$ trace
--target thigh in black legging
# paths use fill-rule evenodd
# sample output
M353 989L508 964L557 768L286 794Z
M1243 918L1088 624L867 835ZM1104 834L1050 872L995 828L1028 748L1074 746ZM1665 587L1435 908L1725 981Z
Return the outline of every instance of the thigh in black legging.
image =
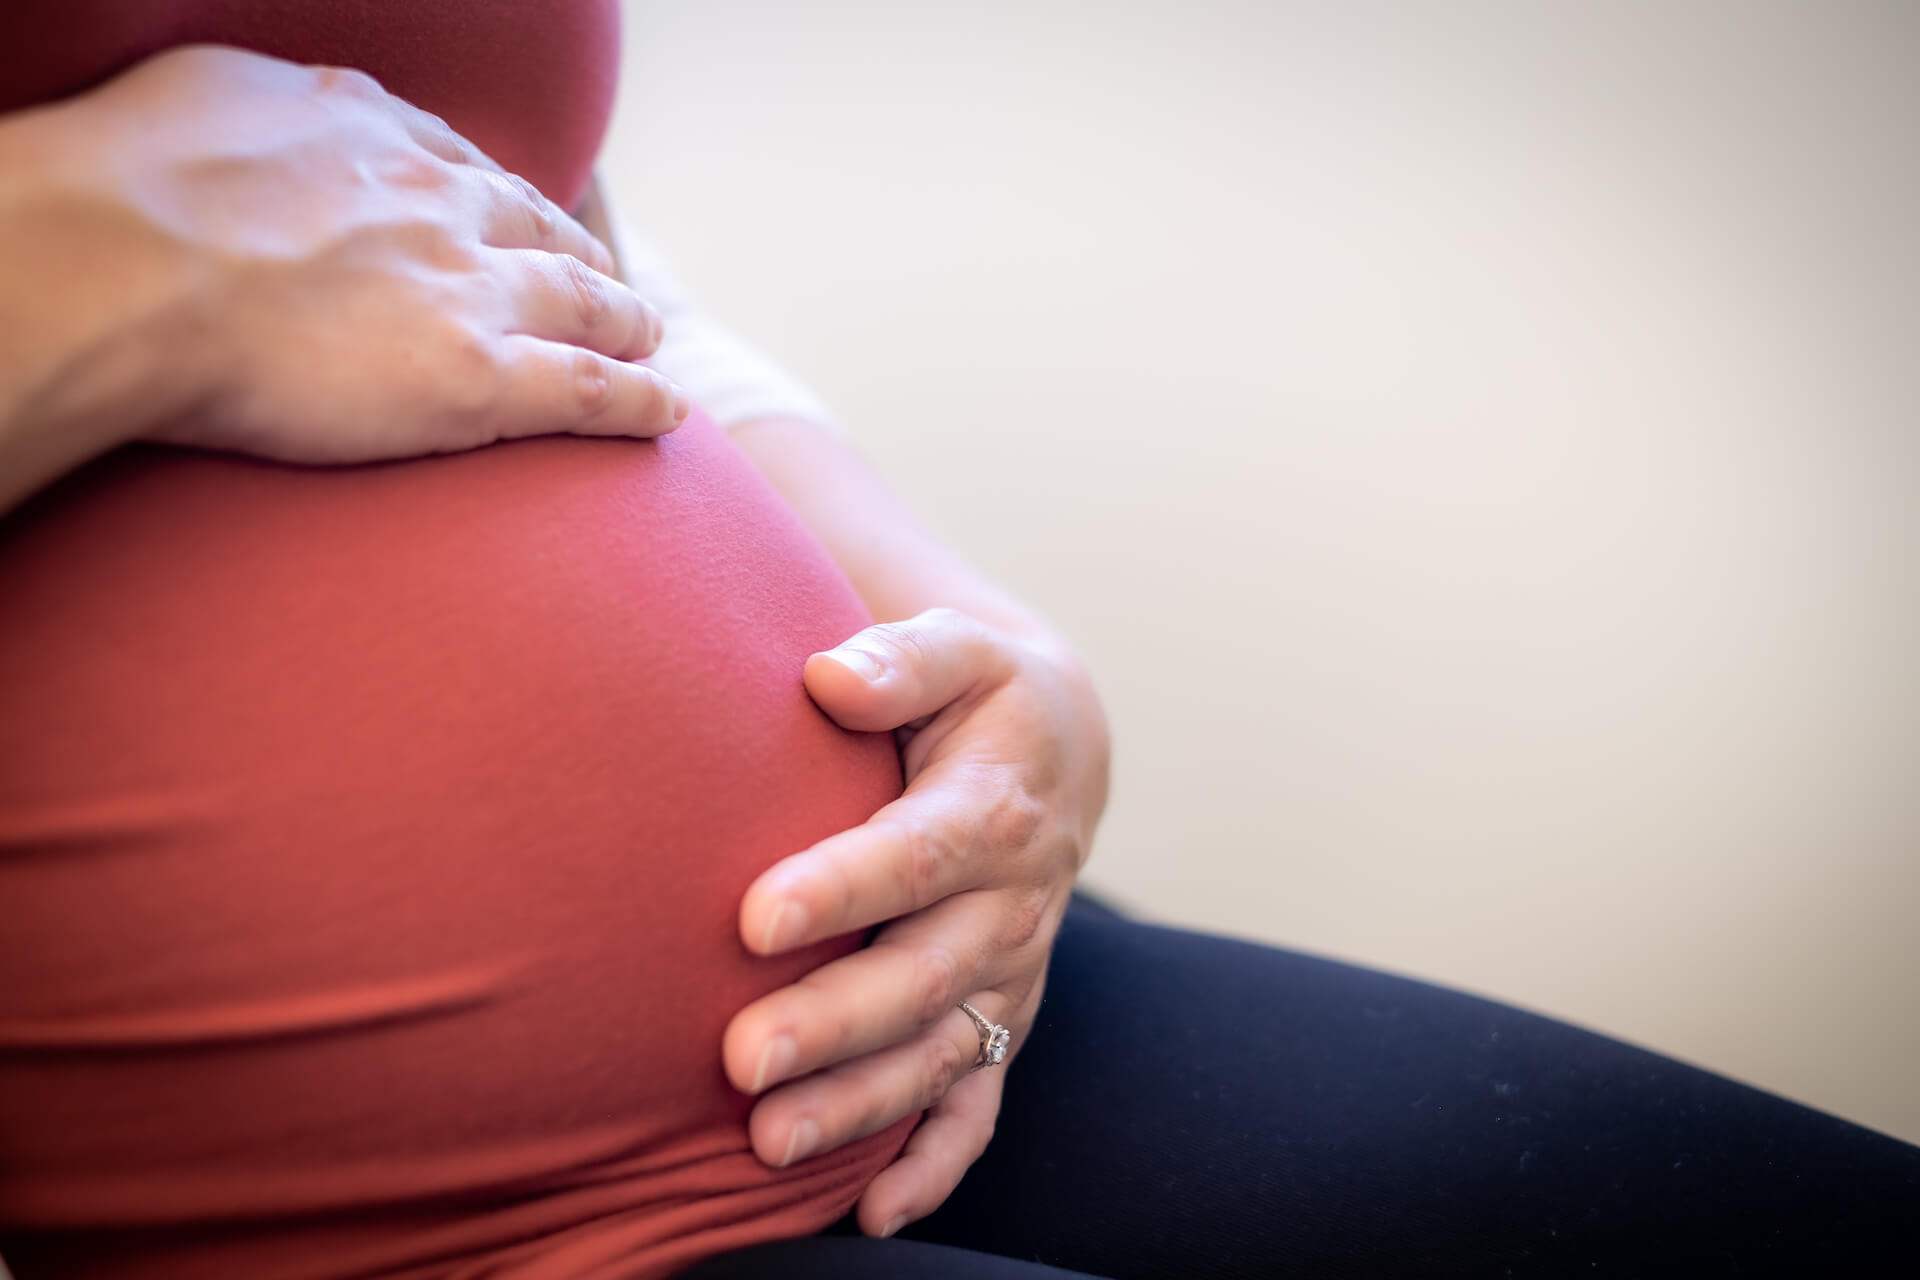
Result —
M845 1233L769 1243L715 1257L676 1275L676 1280L965 1280L1099 1280L1050 1266L934 1243L901 1239L873 1240Z
M947 1205L903 1235L1109 1277L1687 1275L1920 1275L1920 1149L1684 1064L1548 1019L1440 988L1297 954L1074 911L1062 931L1039 1021L1012 1067L995 1140Z

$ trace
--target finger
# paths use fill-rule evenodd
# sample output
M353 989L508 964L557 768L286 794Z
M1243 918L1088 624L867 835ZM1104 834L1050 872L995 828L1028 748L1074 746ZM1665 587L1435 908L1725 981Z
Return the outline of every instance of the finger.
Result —
M617 272L613 256L606 246L523 177L493 169L469 169L470 180L478 184L484 201L481 237L485 244L501 248L537 249L575 257L603 275L612 276Z
M1002 976L986 971L990 962L1012 963L1018 960L998 944L997 895L967 892L885 931L871 946L842 957L751 1003L731 1020L723 1036L723 1062L730 1081L744 1092L757 1095L773 1085L913 1038L943 1020L962 998Z
M905 916L979 885L996 869L996 858L1026 847L1044 820L1044 808L1009 769L955 758L938 761L921 773L903 796L883 807L865 823L782 860L754 881L742 899L740 923L742 942L758 954L770 955Z
M869 1184L857 1205L856 1214L861 1231L871 1236L891 1236L911 1222L929 1215L944 1202L992 1139L1004 1084L1004 1074L998 1069L979 1072L957 1085L914 1131L900 1157Z
M374 76L359 68L338 65L318 64L308 67L310 92L316 97L345 99L372 106L394 120L423 151L447 163L499 169L498 165L439 117L388 91ZM253 57L253 64L274 67L268 59ZM218 55L232 52L208 47L208 52Z
M749 1133L756 1156L773 1167L783 1167L838 1148L938 1104L971 1070L979 1055L977 1030L963 1012L954 1008L926 1034L828 1070L808 1075L763 1097L749 1117Z
M522 334L502 337L502 391L491 406L484 426L494 440L563 433L646 438L666 434L683 422L691 407L685 393L662 375L642 365L616 360L579 347Z
M657 311L621 282L601 274L572 256L523 249L486 251L492 258L495 278L507 283L516 305L519 332L588 349L619 360L642 360L658 349L662 324Z
M806 688L820 708L844 727L860 731L889 731L935 713L986 684L996 683L1010 676L1016 663L1006 639L973 617L952 609L935 608L903 621L880 624L863 630L833 650L811 656L805 667Z
M415 143L431 154L450 163L465 165L497 173L504 173L502 167L480 148L455 130L442 118L403 99L383 92L383 96L389 108Z

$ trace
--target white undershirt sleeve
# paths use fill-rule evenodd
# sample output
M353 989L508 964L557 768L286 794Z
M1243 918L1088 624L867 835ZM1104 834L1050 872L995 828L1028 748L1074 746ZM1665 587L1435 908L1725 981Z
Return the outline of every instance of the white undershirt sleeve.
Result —
M607 224L627 284L662 313L664 333L662 345L648 363L684 388L692 400L725 429L753 420L774 417L800 418L840 431L842 426L818 395L768 355L697 308L657 247L636 233L615 211L608 209Z

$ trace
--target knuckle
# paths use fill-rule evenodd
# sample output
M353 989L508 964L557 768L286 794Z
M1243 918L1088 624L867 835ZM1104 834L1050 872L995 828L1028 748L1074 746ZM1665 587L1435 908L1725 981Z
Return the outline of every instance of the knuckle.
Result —
M982 819L982 835L989 848L997 850L1024 850L1036 839L1047 818L1047 807L1026 788L1016 786L1005 789L989 807Z
M997 1125L997 1113L986 1118L979 1126L975 1140L970 1148L969 1166L984 1154L995 1133Z
M435 190L447 184L449 165L430 153L414 147L395 151L383 159L378 170L380 180L392 187L415 190Z
M634 324L637 330L636 337L648 354L658 349L663 337L663 322L656 308L646 302L636 299L634 306Z
M606 409L611 401L613 392L611 376L605 360L593 352L580 350L573 356L571 381L576 404L582 414L589 418L597 416Z
M1046 745L1025 760L1028 790L1044 793L1059 789L1066 783L1067 771L1066 748L1041 717L1036 716L1028 721L1032 726L1031 738Z
M446 119L434 113L420 110L423 125L436 141L456 154L465 154L470 148L465 140Z
M571 213L559 209L560 222L555 230L566 232L567 251L577 257L602 275L614 277L619 274L611 253L598 238L579 225Z
M816 860L811 876L801 882L812 887L813 901L807 904L821 921L845 924L853 916L858 900L858 887L852 870L844 858L828 857Z
M1018 893L1013 896L1005 928L1004 945L1009 951L1027 947L1039 938L1049 919L1052 907L1051 896L1045 890L1035 889Z
M921 1062L921 1078L919 1084L919 1104L922 1109L932 1107L944 1098L955 1082L965 1074L968 1064L961 1049L951 1040L944 1036L930 1037Z
M868 1013L862 1005L849 1003L843 985L833 975L815 971L795 981L794 986L801 994L797 1000L780 1006L781 1012L769 1018L768 1036L778 1032L791 1035L800 1047L803 1062L813 1061L823 1053L832 1054L859 1042Z
M936 606L923 612L918 619L929 631L976 648L997 634L972 614L949 606Z
M958 973L958 963L952 951L945 947L935 945L923 949L916 957L916 972L914 978L915 1017L920 1027L928 1026L939 1020L955 1003L954 989Z
M910 665L923 664L930 655L930 649L918 625L920 618L906 622L891 622L877 624L869 628L866 634L869 638Z
M612 306L605 279L578 259L562 254L559 258L564 287L573 303L579 323L585 331L592 332L604 325Z
M201 72L222 66L235 55L235 50L205 42L181 46L153 60L148 66L165 66L184 69L189 72ZM314 67L315 72L324 72L339 69L325 66Z
M907 901L914 904L922 904L934 900L950 855L946 842L938 836L927 822L916 820L895 820L894 825L902 852L898 864L902 891Z
M493 343L480 333L461 326L456 330L448 349L456 373L489 383L497 379L500 373L499 358Z
M836 1055L859 1043L864 1027L864 1010L846 1005L843 994L837 991L828 993L833 1005L827 1010L816 1011L811 1015L814 1025L797 1025L792 1033L800 1046L802 1064L819 1062L823 1055Z
M504 398L505 371L493 343L476 332L460 327L448 343L443 356L444 368L431 371L432 385L429 393L448 406L456 418L469 421L490 418Z
M321 93L360 99L372 99L384 96L384 90L376 79L366 72L356 68L340 66L323 66L316 68L316 87Z
M478 156L477 148L448 123L438 117L430 117L430 126L440 152L444 153L448 163L457 163L463 166L472 165Z
M552 244L557 234L557 224L550 204L530 181L519 174L508 173L506 180L525 208L528 232L537 245L544 246Z
M414 260L416 264L441 275L440 284L448 284L447 278L479 278L484 272L481 247L447 219L426 209L412 209L368 229L364 242L383 251L396 252Z
M1048 965L1043 958L1037 970L1016 975L1001 986L1001 990L1013 1004L1015 1009L1022 1011L1019 1016L1029 1018L1035 1015L1044 995Z
M819 1010L832 1011L839 1009L843 1002L834 1000L836 985L831 975L826 975L824 970L816 969L803 974L792 983L793 988L806 993L806 1008L813 1009L816 1005Z

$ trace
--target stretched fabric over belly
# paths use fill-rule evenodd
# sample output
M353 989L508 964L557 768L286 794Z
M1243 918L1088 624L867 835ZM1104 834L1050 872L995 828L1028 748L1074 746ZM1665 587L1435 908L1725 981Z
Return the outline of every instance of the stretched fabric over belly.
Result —
M849 938L772 962L751 957L736 940L737 902L753 877L780 857L863 820L901 788L892 740L838 730L805 697L801 663L868 621L850 585L725 434L700 416L661 442L543 438L415 462L326 471L142 446L108 456L0 521L0 1249L22 1274L217 1276L455 1275L644 1276L739 1243L815 1230L842 1214L905 1140L906 1124L786 1172L764 1169L747 1149L746 1100L722 1078L719 1035L739 1007L858 944Z

